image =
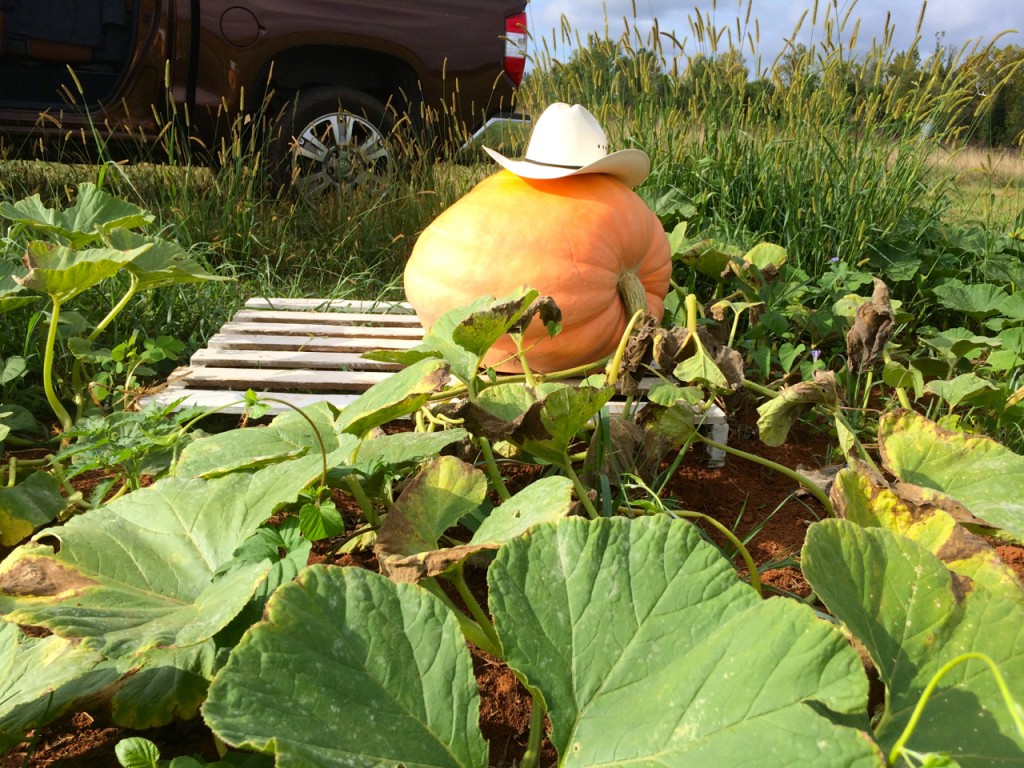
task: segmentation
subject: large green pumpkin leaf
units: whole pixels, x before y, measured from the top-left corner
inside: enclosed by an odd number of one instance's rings
[[[329,471],[328,484],[338,485],[345,474],[353,472],[360,475],[360,482],[369,495],[385,496],[383,487],[389,476],[419,464],[425,460],[438,455],[445,447],[468,437],[468,432],[460,428],[452,428],[436,432],[400,432],[389,434],[379,434],[362,440],[350,455],[348,464]]]
[[[470,656],[455,617],[435,598],[417,587],[392,582],[364,569],[313,566],[303,571],[297,580],[280,588],[269,600],[265,619],[248,631],[212,684],[202,716],[220,738],[235,746],[275,753],[278,768],[362,766],[454,766],[477,768],[487,765],[487,746],[478,728],[479,702]]]
[[[103,657],[58,637],[30,638],[14,624],[0,621],[0,753],[5,752],[19,743],[27,731],[42,726],[60,716],[74,699],[91,694],[113,681],[117,675],[94,671]]]
[[[877,740],[887,750],[899,739],[923,691],[941,667],[966,652],[985,654],[997,664],[1013,692],[1024,690],[1024,593],[1019,584],[997,587],[958,580],[935,556],[913,540],[879,528],[865,529],[850,521],[828,520],[810,526],[802,555],[803,573],[822,600],[865,646],[887,688],[885,711],[874,729]],[[949,753],[962,767],[1020,765],[1024,739],[1019,733],[986,664],[969,660],[942,678],[906,746],[919,753]]]
[[[558,382],[544,382],[535,387],[529,387],[522,383],[514,382],[510,383],[500,383],[486,388],[477,398],[476,405],[489,416],[498,421],[496,429],[483,428],[478,430],[496,439],[501,437],[506,428],[506,423],[513,423],[521,419],[538,401],[560,389],[568,388],[568,385]]]
[[[407,554],[436,548],[443,533],[466,515],[478,509],[486,497],[487,481],[482,471],[453,456],[440,456],[428,463],[405,487],[393,506],[398,515],[390,515],[382,527],[382,533],[401,533],[392,523],[396,520],[402,519],[401,536]]]
[[[569,515],[573,505],[573,485],[571,480],[563,476],[550,476],[538,480],[525,487],[492,511],[482,522],[473,535],[470,544],[477,546],[492,544],[502,544],[520,535],[533,526],[543,522],[554,522]]]
[[[599,412],[615,393],[615,387],[563,387],[548,390],[538,402],[525,413],[517,425],[515,431],[506,438],[537,458],[557,463],[561,463],[566,452],[579,433]]]
[[[414,582],[428,575],[435,575],[452,562],[443,556],[440,563],[430,563],[430,555],[436,555],[442,534],[463,517],[476,511],[486,498],[487,482],[483,472],[455,457],[441,456],[428,463],[405,487],[380,527],[374,549],[384,573],[395,581]]]
[[[229,623],[244,606],[266,574],[269,563],[239,569],[215,581],[208,577],[201,590],[172,583],[177,576],[191,582],[196,574],[171,570],[162,579],[151,547],[134,552],[142,563],[127,571],[112,571],[102,562],[110,547],[109,530],[96,537],[77,537],[68,525],[59,533],[71,536],[72,545],[92,540],[107,544],[107,549],[95,549],[95,557],[84,557],[85,563],[66,564],[70,557],[62,558],[49,547],[29,544],[10,556],[0,570],[0,606],[9,621],[47,627],[60,636],[83,639],[83,646],[113,657],[131,657],[155,648],[188,646],[205,641]],[[127,546],[138,544],[138,537],[125,536]],[[128,558],[113,557],[123,568]],[[77,547],[71,555],[82,553]]]
[[[215,275],[206,271],[178,244],[160,237],[140,234],[124,229],[115,229],[110,234],[110,244],[114,247],[125,251],[138,249],[144,246],[150,246],[125,267],[133,274],[137,281],[139,290],[145,291],[180,284],[210,281],[227,281],[234,278]]]
[[[999,390],[997,386],[992,382],[973,373],[966,373],[949,380],[938,379],[929,381],[924,387],[925,392],[936,394],[948,403],[953,408],[962,402],[986,393]]]
[[[551,739],[564,766],[623,765],[758,766],[879,766],[881,756],[865,732],[836,723],[846,715],[865,720],[867,681],[858,658],[836,627],[821,620],[807,607],[785,600],[761,601],[753,590],[740,582],[728,562],[687,523],[657,516],[638,520],[604,519],[590,522],[575,518],[534,528],[529,535],[503,545],[489,571],[490,605],[508,661],[545,698],[552,727]]]
[[[217,646],[213,640],[182,648],[152,650],[130,660],[117,660],[108,664],[124,676],[113,689],[109,704],[113,721],[121,726],[141,730],[165,725],[175,720],[186,721],[195,717],[206,696],[216,666]]]
[[[732,245],[710,239],[696,240],[686,237],[687,223],[683,222],[675,227],[670,238],[673,260],[681,262],[686,266],[718,280],[723,280],[728,266],[733,259],[741,259],[742,255],[740,249]]]
[[[480,355],[464,347],[455,340],[455,336],[463,321],[474,313],[486,311],[493,301],[492,297],[485,296],[468,305],[450,310],[437,318],[425,334],[422,344],[415,349],[438,355],[448,362],[452,375],[465,383],[476,377],[479,372]]]
[[[742,257],[743,261],[756,267],[763,272],[770,269],[778,270],[787,262],[788,256],[786,249],[776,244],[765,242],[761,242],[754,246]]]
[[[83,646],[113,657],[132,656],[157,648],[181,647],[200,643],[212,637],[238,614],[266,573],[269,562],[249,564],[219,576],[216,572],[231,559],[234,552],[279,505],[292,501],[319,473],[319,457],[307,457],[252,474],[235,474],[209,481],[169,478],[124,497],[103,508],[81,515],[16,550],[0,566],[0,609],[10,621],[47,627],[60,636],[81,639]],[[42,543],[48,536],[60,540],[59,551]]]
[[[182,451],[174,473],[179,477],[213,477],[241,470],[249,470],[315,453],[320,455],[320,437],[328,454],[343,448],[347,452],[353,451],[359,441],[354,435],[339,435],[334,426],[335,417],[327,403],[320,402],[303,409],[301,413],[288,409],[266,426],[257,428],[249,427],[226,431],[188,444]]]
[[[24,276],[14,278],[16,282],[31,290],[46,294],[58,302],[66,302],[118,272],[121,268],[146,250],[148,245],[129,251],[123,251],[107,247],[77,250],[64,246],[55,246],[39,241],[33,241],[29,245],[24,258],[29,270]]]
[[[118,227],[132,229],[143,226],[153,221],[155,217],[143,209],[104,192],[93,183],[85,182],[78,185],[76,202],[63,211],[46,207],[38,194],[13,203],[0,203],[0,216],[28,227],[42,234],[56,235],[66,240],[72,248],[79,248],[96,240],[101,231],[109,231]]]
[[[904,481],[940,492],[963,505],[968,511],[988,524],[1006,531],[1019,540],[1024,540],[1024,457],[1015,453],[988,437],[952,432],[911,411],[886,413],[879,422],[879,448],[886,467]]]
[[[462,320],[453,330],[452,341],[479,358],[483,357],[491,346],[521,320],[531,304],[539,295],[538,291],[524,287],[519,292],[497,301],[492,300],[486,307],[475,311]]]
[[[1018,587],[1019,581],[1014,571],[1000,559],[994,548],[987,540],[972,533],[957,520],[954,513],[963,515],[961,510],[949,504],[949,500],[933,491],[908,484],[899,483],[892,487],[885,483],[866,467],[859,465],[840,470],[829,493],[837,515],[865,527],[880,527],[912,539],[940,558],[951,571],[985,584],[988,588]]]
[[[340,431],[361,437],[374,428],[415,412],[426,403],[430,395],[442,389],[449,379],[449,365],[443,360],[428,357],[401,370],[369,389],[343,409],[336,425]]]
[[[444,360],[448,365],[452,375],[465,383],[475,378],[478,374],[480,355],[460,345],[454,338],[462,323],[476,312],[486,312],[494,299],[490,297],[481,297],[471,304],[450,310],[437,318],[425,333],[422,343],[409,350],[382,350],[366,353],[366,357],[374,360],[397,363],[409,366],[427,359]],[[470,328],[464,340],[472,346],[477,339],[475,334]]]
[[[392,434],[379,435],[361,442],[353,466],[362,474],[369,476],[380,472],[398,469],[419,462],[425,458],[438,455],[442,449],[469,436],[465,429],[454,428],[436,432],[399,432]]]
[[[615,392],[614,387],[571,386],[558,382],[545,382],[533,387],[514,382],[493,385],[484,389],[474,401],[463,403],[455,412],[470,432],[493,439],[507,441],[544,460],[559,464],[564,461],[564,453],[577,437],[578,433],[596,416]]]
[[[67,504],[60,491],[60,483],[56,478],[46,472],[37,472],[27,477],[23,482],[9,487],[0,487],[0,543],[4,546],[14,546],[33,533],[35,529],[54,520]]]
[[[440,542],[444,532],[466,517],[481,509],[486,499],[487,483],[483,472],[454,457],[440,457],[427,465],[405,488],[381,526],[374,548],[383,572],[394,581],[412,583],[427,577],[439,575],[449,567],[480,551],[497,549],[501,544],[541,522],[552,522],[568,515],[572,508],[572,483],[567,477],[555,476],[541,479],[529,485],[491,511],[479,526],[468,544],[442,548]]]
[[[961,327],[946,330],[933,336],[920,336],[919,341],[937,351],[951,371],[961,359],[977,356],[976,353],[982,350],[998,349],[1001,345],[1000,339],[984,336],[978,336]]]
[[[978,318],[987,316],[997,312],[1001,303],[1007,298],[1007,293],[999,286],[987,283],[975,284],[966,284],[956,278],[946,280],[934,288],[935,295],[941,305],[948,309]]]

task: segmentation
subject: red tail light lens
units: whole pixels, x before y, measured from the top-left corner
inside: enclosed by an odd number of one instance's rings
[[[504,68],[510,78],[517,87],[521,84],[525,68],[527,45],[527,14],[523,12],[507,17],[505,21],[505,41]]]

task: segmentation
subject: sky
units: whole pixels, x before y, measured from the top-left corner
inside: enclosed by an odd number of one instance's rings
[[[710,14],[718,26],[730,28],[735,40],[737,19],[742,23],[747,13],[747,0],[719,0],[716,5],[710,0],[547,0],[530,0],[527,8],[529,29],[533,38],[531,54],[538,54],[540,37],[546,40],[551,57],[563,61],[571,55],[571,47],[563,42],[559,33],[561,15],[565,15],[573,32],[583,38],[591,31],[603,32],[607,21],[610,35],[616,40],[625,28],[624,17],[634,26],[633,3],[636,7],[636,25],[646,35],[655,17],[662,32],[673,31],[689,57],[709,50],[698,42],[691,28],[691,20],[699,10],[702,15]],[[957,48],[970,41],[990,41],[1001,32],[1012,28],[1017,31],[999,38],[996,44],[999,48],[1009,44],[1024,46],[1024,0],[928,0],[921,29],[920,51],[924,57],[935,48],[937,34],[944,33],[940,44]],[[818,26],[810,23],[814,0],[751,0],[751,12],[745,31],[754,32],[756,18],[760,44],[758,48],[762,68],[767,68],[792,36],[802,13],[809,11],[796,40],[809,44],[821,39],[822,21],[825,9],[831,7],[829,0],[820,0]],[[856,20],[860,19],[856,51],[863,54],[869,49],[872,38],[882,39],[887,13],[895,30],[892,45],[894,51],[906,50],[913,42],[922,5],[914,0],[836,0],[841,15],[852,9],[843,39],[848,41]],[[755,58],[745,44],[744,53],[749,69],[755,69]],[[663,38],[663,51],[667,58],[679,54],[669,49],[673,43]]]

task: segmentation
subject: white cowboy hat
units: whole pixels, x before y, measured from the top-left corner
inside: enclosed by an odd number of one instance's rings
[[[603,173],[613,176],[631,188],[643,182],[650,170],[650,160],[643,151],[635,149],[622,150],[609,154],[607,137],[595,117],[581,105],[557,102],[550,105],[537,119],[523,160],[511,160],[485,146],[484,150],[500,165],[518,176],[533,179],[554,179],[583,174]]]

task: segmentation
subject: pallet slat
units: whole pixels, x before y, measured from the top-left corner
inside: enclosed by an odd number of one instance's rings
[[[371,313],[355,313],[308,311],[256,310],[243,309],[236,312],[231,322],[248,323],[298,323],[306,325],[391,327],[416,328],[423,332],[417,315],[390,315]]]
[[[423,329],[418,326],[414,327],[400,326],[391,327],[371,326],[356,326],[315,324],[299,322],[291,323],[257,322],[238,322],[230,321],[220,328],[223,333],[261,333],[313,337],[400,338],[422,339]]]
[[[250,369],[254,368],[301,369],[309,369],[317,371],[340,371],[353,369],[371,371],[391,371],[400,370],[402,366],[394,363],[379,362],[368,360],[357,353],[349,352],[326,352],[302,350],[247,350],[208,348],[197,351],[191,358],[191,366]]]
[[[346,352],[361,353],[378,349],[409,349],[418,345],[422,339],[416,338],[403,339],[389,338],[377,338],[371,339],[351,337],[308,337],[266,334],[239,334],[222,332],[212,336],[207,345],[208,349],[269,350],[287,350],[321,352]]]
[[[302,311],[370,312],[381,314],[415,314],[412,306],[407,302],[396,302],[364,301],[344,299],[292,298],[270,297],[257,297],[247,300],[244,306],[247,309]]]

